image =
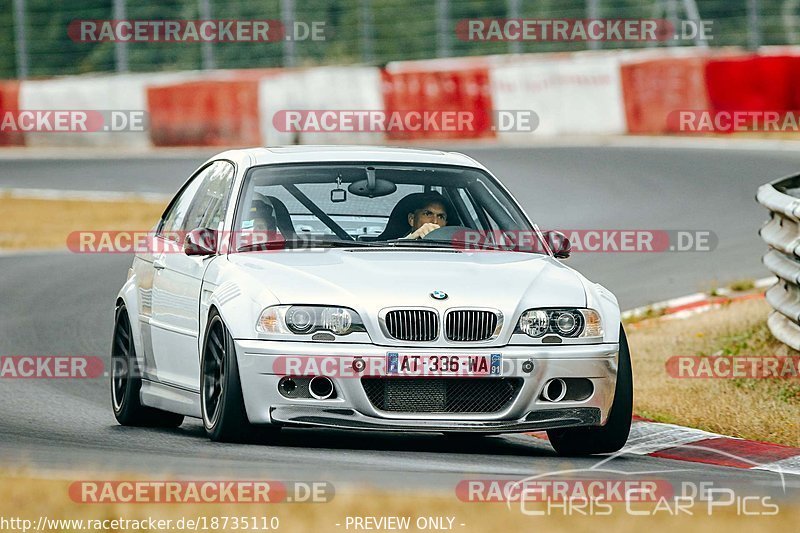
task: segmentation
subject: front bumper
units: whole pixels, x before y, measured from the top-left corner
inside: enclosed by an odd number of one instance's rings
[[[617,370],[618,344],[539,346],[509,346],[492,348],[434,349],[384,347],[368,344],[318,343],[254,340],[234,340],[245,405],[250,423],[381,431],[442,431],[488,433],[521,432],[561,427],[604,425],[613,401]],[[388,352],[434,353],[440,355],[501,353],[504,361],[502,377],[518,377],[524,380],[515,398],[500,411],[491,413],[435,413],[389,412],[376,409],[370,401],[357,374],[319,372],[333,380],[337,397],[325,400],[299,398],[289,399],[279,393],[278,383],[285,373],[280,362],[284,357],[324,357],[343,361],[335,368],[347,368],[351,360],[357,357],[364,359],[370,369],[370,360],[377,358],[383,361]],[[554,378],[585,378],[591,381],[594,389],[589,398],[579,401],[548,402],[540,397],[545,383]],[[522,362],[529,360],[534,364],[533,372],[527,373],[522,370]]]
[[[270,411],[273,422],[289,426],[326,427],[339,429],[406,432],[411,431],[420,431],[490,433],[521,432],[562,427],[596,425],[600,423],[600,408],[582,407],[532,411],[523,419],[513,420],[496,420],[476,421],[460,420],[454,421],[425,419],[401,420],[366,416],[351,409],[292,406],[277,406]]]

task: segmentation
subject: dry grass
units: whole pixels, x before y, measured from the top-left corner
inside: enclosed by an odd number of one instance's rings
[[[66,248],[67,236],[74,231],[94,231],[117,230],[146,231],[152,228],[163,212],[165,205],[159,202],[126,201],[47,200],[15,198],[0,195],[0,245],[0,250],[9,250]]]
[[[599,530],[636,533],[645,528],[651,533],[680,530],[704,533],[721,531],[754,533],[792,530],[800,520],[800,506],[779,502],[780,512],[774,516],[736,516],[735,506],[708,515],[702,503],[692,508],[693,515],[672,516],[664,511],[648,517],[626,515],[624,504],[615,504],[611,516],[563,516],[563,510],[550,516],[526,516],[513,504],[510,509],[501,503],[464,503],[457,499],[454,492],[427,493],[419,491],[394,493],[366,489],[362,490],[339,491],[331,502],[314,504],[218,505],[136,504],[78,504],[69,499],[67,489],[72,479],[80,477],[74,474],[71,479],[45,479],[19,474],[0,475],[0,516],[31,519],[35,525],[40,516],[65,519],[164,519],[235,516],[277,516],[280,520],[280,531],[303,532],[347,531],[345,521],[348,516],[357,517],[409,516],[414,524],[418,516],[455,517],[453,529],[467,533],[489,531],[536,531],[582,533],[593,533]],[[109,479],[109,476],[83,475],[82,479]],[[636,510],[645,509],[636,503]],[[413,525],[409,531],[419,531]]]
[[[678,355],[688,356],[733,355],[741,356],[788,355],[794,352],[774,339],[765,324],[770,308],[764,300],[748,300],[727,305],[720,309],[693,316],[687,319],[642,322],[628,326],[635,381],[635,411],[639,415],[659,421],[688,426],[732,436],[796,446],[800,446],[800,382],[796,379],[679,379],[668,376],[664,366],[668,358]]]
[[[736,292],[741,292],[753,290],[755,287],[755,280],[751,279],[741,279],[733,282],[729,285],[729,289]]]

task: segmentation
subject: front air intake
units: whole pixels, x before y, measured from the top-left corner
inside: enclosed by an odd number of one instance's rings
[[[365,377],[360,380],[370,403],[378,410],[390,412],[415,413],[495,413],[505,408],[514,400],[521,389],[523,382],[523,378],[459,378],[455,377],[439,378],[417,378],[401,377],[395,378],[373,377]]]

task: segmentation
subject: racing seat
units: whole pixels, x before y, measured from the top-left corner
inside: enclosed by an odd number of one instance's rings
[[[252,203],[252,208],[256,210],[260,213],[267,219],[268,229],[272,231],[278,229],[285,240],[295,239],[297,235],[287,208],[283,202],[276,197],[272,196],[268,196],[256,193],[255,198]]]
[[[277,228],[286,240],[297,239],[297,234],[292,222],[289,212],[284,203],[276,197],[272,196],[264,196],[271,204],[273,207]]]

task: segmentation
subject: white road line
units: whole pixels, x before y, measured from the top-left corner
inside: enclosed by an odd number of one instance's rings
[[[87,147],[10,147],[0,148],[0,160],[72,160],[147,159],[196,159],[203,162],[217,153],[224,151],[224,147],[173,148],[169,147],[138,149],[128,149],[120,146],[91,148]]]
[[[761,465],[753,468],[755,470],[764,470],[774,472],[787,474],[800,475],[800,455]]]
[[[135,201],[164,202],[169,200],[171,196],[166,194],[147,192],[107,191],[77,190],[45,189],[35,188],[0,188],[0,197],[4,196],[17,199],[56,200],[77,200],[100,201]]]

